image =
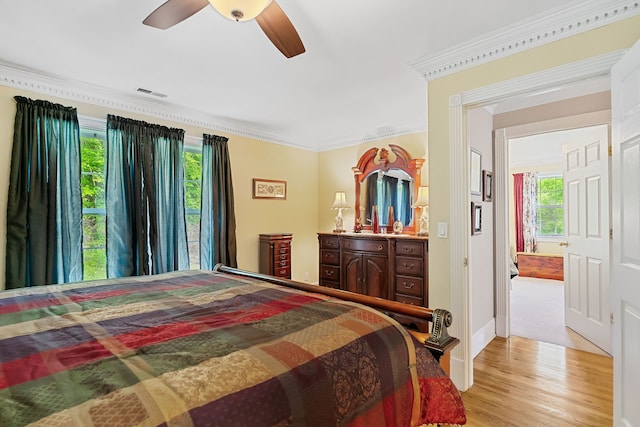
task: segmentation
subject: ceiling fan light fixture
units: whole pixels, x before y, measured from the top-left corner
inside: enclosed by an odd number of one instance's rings
[[[273,0],[209,0],[209,2],[219,14],[231,20],[238,21],[246,21],[254,19],[259,15],[271,4]]]

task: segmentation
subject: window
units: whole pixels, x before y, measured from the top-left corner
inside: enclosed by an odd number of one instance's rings
[[[105,183],[105,142],[106,138],[104,130],[96,131],[89,129],[81,128],[81,180],[82,202],[84,280],[106,279],[106,236]]]
[[[185,198],[188,246],[189,250],[190,266],[191,269],[200,269],[200,256],[199,252],[200,248],[200,225],[201,191],[202,159],[201,148],[185,144],[184,153],[185,181]]]
[[[552,237],[563,236],[563,180],[561,176],[547,176],[545,177],[539,177],[537,183],[538,187],[537,194],[537,215],[538,237]]]
[[[83,256],[84,280],[104,279],[107,275],[106,242],[105,176],[106,142],[106,125],[104,121],[87,119],[80,119],[81,131],[81,179],[83,226]],[[202,158],[201,147],[194,142],[189,145],[185,144],[184,151],[185,185],[187,236],[191,269],[198,269],[200,265],[199,248]]]

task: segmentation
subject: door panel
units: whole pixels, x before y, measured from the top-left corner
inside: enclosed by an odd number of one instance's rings
[[[593,132],[586,137],[563,146],[563,173],[565,193],[565,234],[568,245],[564,251],[565,267],[565,324],[572,329],[607,352],[611,352],[611,324],[607,321],[610,312],[609,273],[609,221],[608,178],[609,170],[608,147],[608,126],[594,126]]]
[[[386,257],[370,256],[364,256],[364,262],[365,272],[364,281],[365,293],[371,296],[389,299],[387,281],[387,266],[388,262]]]
[[[637,401],[640,394],[640,321],[640,42],[637,42],[613,68],[611,74],[612,92],[612,218],[613,230],[612,253],[612,303],[614,322],[614,426],[640,426],[640,406]]]

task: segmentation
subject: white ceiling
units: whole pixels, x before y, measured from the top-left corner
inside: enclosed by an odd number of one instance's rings
[[[494,36],[501,31],[534,31],[523,23],[532,19],[575,31],[582,19],[583,6],[613,7],[622,0],[546,0],[528,1],[498,0],[369,0],[277,1],[299,32],[307,52],[288,60],[265,37],[256,22],[236,23],[222,17],[210,6],[174,27],[164,31],[142,25],[142,20],[165,0],[0,0],[0,84],[12,84],[37,91],[44,86],[74,88],[77,99],[126,107],[133,111],[172,112],[164,117],[193,117],[193,123],[314,150],[327,149],[426,129],[426,80],[428,68],[451,53],[499,42]],[[28,75],[20,85],[15,78],[1,76],[17,70]],[[167,95],[165,99],[136,92],[138,87]],[[575,16],[573,28],[552,18]],[[585,18],[583,29],[594,20]]]

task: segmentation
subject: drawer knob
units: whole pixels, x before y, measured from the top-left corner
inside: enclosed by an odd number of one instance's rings
[[[404,287],[407,289],[412,289],[414,287],[414,283],[411,283],[403,282]]]
[[[403,264],[403,267],[408,269],[412,269],[414,268],[414,264],[407,264],[405,261]]]
[[[411,252],[413,252],[413,248],[411,247],[404,247],[404,251],[408,253]]]
[[[333,276],[334,272],[334,271],[329,270],[325,270],[325,275],[329,276]]]
[[[282,261],[281,260],[280,265],[284,267],[284,265],[285,267],[287,263],[286,262],[286,261]]]
[[[378,250],[381,251],[382,251],[384,247],[382,246],[384,245],[378,245]]]

